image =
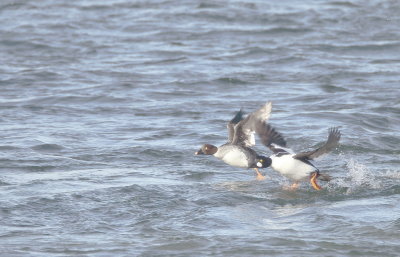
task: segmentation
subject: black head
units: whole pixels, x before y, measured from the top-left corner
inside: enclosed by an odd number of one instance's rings
[[[256,165],[258,168],[266,168],[270,166],[272,162],[271,158],[263,156],[257,156],[257,160]]]

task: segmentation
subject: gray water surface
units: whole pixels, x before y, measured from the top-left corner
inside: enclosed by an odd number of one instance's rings
[[[259,0],[209,1],[133,1],[121,0],[85,1],[5,1],[0,4],[0,256],[343,256],[398,256],[400,223],[400,136],[400,6],[397,1],[370,0],[330,1],[263,1]],[[325,141],[329,127],[338,126],[342,132],[340,146],[327,156],[314,162],[318,169],[336,178],[329,183],[321,182],[322,191],[315,191],[305,182],[296,193],[283,190],[290,182],[270,169],[264,169],[265,181],[256,181],[254,171],[231,167],[210,156],[193,156],[202,143],[223,144],[227,137],[226,124],[241,107],[247,114],[268,101],[273,101],[273,111],[269,122],[281,132],[295,151],[311,150]],[[254,148],[263,155],[271,154],[265,146],[258,145]]]

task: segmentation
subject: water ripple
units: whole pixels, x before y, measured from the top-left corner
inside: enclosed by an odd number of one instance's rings
[[[212,1],[186,2],[171,0],[133,2],[124,0],[59,2],[45,0],[32,2],[0,2],[1,93],[0,98],[0,188],[0,247],[4,256],[46,256],[63,255],[110,256],[321,256],[321,252],[329,255],[398,256],[399,204],[399,131],[400,113],[398,78],[399,50],[399,9],[397,1],[281,1],[277,2],[237,0],[226,3]],[[226,124],[241,107],[248,114],[266,101],[273,101],[273,111],[269,122],[281,132],[296,151],[306,151],[322,145],[329,127],[339,126],[343,134],[339,147],[324,158],[314,161],[321,171],[328,173],[335,179],[321,183],[323,190],[315,191],[306,182],[294,193],[283,188],[291,182],[269,168],[263,170],[267,177],[266,181],[255,181],[254,171],[231,167],[210,156],[195,156],[194,152],[204,143],[222,144],[226,142]],[[256,145],[255,149],[266,155],[272,154],[267,147]]]

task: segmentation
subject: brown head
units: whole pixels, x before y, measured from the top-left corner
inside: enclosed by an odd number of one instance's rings
[[[208,155],[212,155],[216,153],[218,149],[216,146],[209,144],[204,144],[196,153],[195,151],[195,155],[203,155],[201,154]]]

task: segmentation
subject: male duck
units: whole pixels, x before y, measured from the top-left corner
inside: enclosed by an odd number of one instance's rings
[[[259,172],[258,168],[268,167],[270,165],[271,159],[257,154],[251,147],[255,145],[255,137],[254,137],[256,126],[260,123],[265,124],[271,114],[272,102],[268,102],[256,111],[250,114],[243,120],[243,112],[240,110],[231,121],[227,124],[228,132],[228,142],[218,147],[210,144],[205,144],[194,154],[199,155],[203,154],[208,155],[212,155],[228,164],[232,166],[244,168],[254,168],[257,174],[257,180],[262,180],[266,178]]]
[[[290,189],[294,190],[298,188],[300,181],[309,179],[312,186],[316,190],[321,190],[321,187],[317,183],[317,178],[318,178],[324,181],[329,181],[331,177],[325,174],[321,174],[320,172],[310,161],[330,151],[337,146],[341,136],[340,131],[335,127],[329,129],[329,135],[325,144],[317,149],[311,151],[298,153],[294,153],[292,149],[286,148],[286,142],[283,137],[268,124],[258,123],[256,130],[261,139],[262,143],[271,149],[275,153],[270,156],[268,162],[272,168],[293,181],[293,183],[290,187]]]

